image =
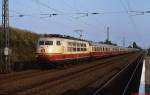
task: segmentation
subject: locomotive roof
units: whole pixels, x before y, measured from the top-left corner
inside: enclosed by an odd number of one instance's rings
[[[106,44],[95,42],[90,42],[90,45],[96,46],[100,46],[109,47],[119,47],[121,46],[117,46]]]
[[[77,38],[70,36],[66,35],[54,34],[45,34],[44,37],[55,38],[61,38],[74,40],[84,41],[89,42],[89,41],[82,39]]]

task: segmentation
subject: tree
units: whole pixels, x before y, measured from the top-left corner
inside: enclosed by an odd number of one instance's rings
[[[139,48],[137,44],[135,43],[137,42],[133,42],[133,48]]]
[[[133,42],[133,48],[142,49],[141,47],[136,44],[136,42]]]
[[[105,40],[104,44],[110,44],[111,46],[112,42],[108,40],[107,40]]]
[[[147,55],[150,56],[150,48],[147,49],[148,53]]]
[[[104,44],[112,45],[116,45],[114,46],[118,45],[114,43],[111,43],[113,42],[109,40],[105,40]]]

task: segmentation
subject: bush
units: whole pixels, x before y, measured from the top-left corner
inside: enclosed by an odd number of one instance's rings
[[[10,28],[10,47],[12,51],[11,56],[11,63],[13,70],[24,70],[32,68],[32,66],[34,66],[35,56],[36,47],[35,43],[40,36],[41,35],[25,30],[23,30],[15,28]],[[1,37],[4,37],[4,33],[3,33],[1,28],[0,27],[0,32],[1,38],[0,38],[1,40],[0,41],[2,44],[0,48],[4,48],[4,38]],[[4,67],[1,62],[0,69],[1,69],[5,68]]]

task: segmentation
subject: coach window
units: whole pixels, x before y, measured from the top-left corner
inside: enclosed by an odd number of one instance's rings
[[[80,43],[77,43],[78,48],[80,45]]]
[[[72,48],[70,47],[68,47],[68,52],[71,52],[72,50]]]
[[[101,47],[99,47],[99,51],[101,51]]]
[[[94,47],[94,51],[96,51],[96,47]]]
[[[108,48],[106,48],[106,53],[108,50]]]
[[[100,47],[100,51],[103,51],[102,48],[103,47]]]
[[[45,41],[45,45],[53,45],[53,41]]]
[[[99,51],[99,47],[97,47],[97,51]]]
[[[83,47],[82,49],[81,47],[81,51],[84,51]]]
[[[57,45],[61,45],[60,41],[57,41],[56,43]]]
[[[109,47],[108,49],[109,53],[111,51]]]
[[[105,48],[103,46],[103,51],[105,51]]]
[[[100,51],[100,47],[98,47],[98,51]]]
[[[74,41],[73,46],[76,46],[76,43]]]
[[[74,53],[76,50],[76,48],[73,48]]]
[[[97,51],[95,46],[94,51]]]
[[[70,42],[68,42],[68,45],[71,46],[73,44]]]

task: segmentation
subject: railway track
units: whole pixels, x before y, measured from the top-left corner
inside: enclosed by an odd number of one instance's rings
[[[86,88],[88,87],[86,86],[93,85],[94,87],[93,82],[100,79],[102,82],[103,85],[105,80],[106,81],[113,76],[123,68],[126,64],[120,60],[116,60],[116,63],[113,62],[105,63],[105,65],[101,65],[93,67],[94,68],[89,68],[87,72],[85,70],[85,74],[84,72],[80,72],[75,74],[72,74],[71,76],[59,79],[54,81],[55,82],[47,83],[45,84],[35,88],[29,90],[28,89],[29,93],[26,92],[17,94],[18,95],[61,95],[63,93],[65,95],[88,95],[92,91]],[[130,60],[129,64],[131,62]],[[32,90],[32,94],[31,92]]]
[[[44,69],[46,70],[42,70],[38,69],[40,70],[31,70],[19,72],[15,72],[8,74],[0,74],[0,84],[5,82],[6,81],[7,82],[8,80],[8,82],[12,80],[12,81],[16,79],[17,80],[22,79],[20,78],[25,78],[31,76],[33,76],[37,74],[40,74],[48,72],[49,70]],[[98,62],[102,63],[110,61],[117,58],[118,57],[114,58],[116,57],[111,57],[113,58],[102,59],[99,61]],[[60,69],[58,70],[62,69],[66,69],[62,67],[57,67],[59,68],[52,68],[54,69],[49,71],[58,71],[55,69]],[[75,64],[77,65],[72,65],[74,66],[83,65],[81,64]],[[98,61],[94,61],[96,62],[91,62],[94,64]],[[72,66],[71,64],[70,67]]]
[[[36,70],[28,70],[26,71],[19,72],[15,72],[8,74],[0,74],[0,80],[7,79],[9,79],[11,77],[16,77],[24,74],[28,74],[34,72],[36,72]]]
[[[98,84],[101,85],[105,82],[109,80],[109,78],[113,76],[128,64],[135,60],[139,54],[135,55],[136,54],[125,54],[127,55],[122,55],[112,59],[103,61],[97,61],[93,62],[90,64],[84,64],[65,69],[60,70],[44,71],[40,71],[32,73],[29,73],[29,75],[22,75],[20,72],[19,76],[13,76],[12,78],[5,80],[1,80],[6,82],[0,82],[0,95],[59,95],[63,93],[66,95],[65,93],[72,93],[73,95],[77,92],[83,93],[88,92],[87,88],[86,90],[84,89],[88,87],[87,86],[92,88],[94,86]],[[128,60],[132,58],[134,60]],[[118,60],[118,59],[122,59],[123,60]],[[101,82],[99,80],[100,78]]]
[[[18,80],[22,78],[26,78],[27,77],[32,76],[32,73],[34,75],[35,73],[35,75],[39,73],[39,74],[44,71],[45,74],[45,70],[48,71],[50,70],[42,69],[44,70],[37,69],[33,69],[35,70],[30,70],[18,72],[15,72],[7,74],[0,74],[0,84],[4,82],[4,81],[11,80],[15,79],[13,80],[17,79],[15,80],[19,79]],[[114,57],[112,58],[107,59],[109,58],[106,59],[101,59],[100,61],[101,63],[106,62],[110,60],[114,59]],[[65,69],[65,68],[61,66],[57,68],[52,68],[50,69],[55,69],[55,70],[52,71],[56,71],[56,69],[61,69]],[[79,65],[83,65],[81,64],[75,64],[78,66]],[[68,65],[71,66],[73,65]]]
[[[50,73],[51,72],[56,70],[47,70],[43,71],[39,70],[32,70],[34,71],[30,71],[26,73],[23,72],[18,75],[19,74],[11,76],[5,79],[2,79],[0,82],[1,86],[3,84],[10,83],[17,80],[25,79],[30,77],[34,77],[39,75],[42,74]]]
[[[90,95],[111,95],[112,92],[115,95],[130,95],[135,92],[138,92],[139,90],[139,83],[141,78],[140,77],[142,69],[144,54],[145,53],[141,54],[132,64],[129,64],[126,66],[114,76],[110,78],[110,80],[103,84],[104,85],[95,90],[96,91],[92,94]],[[118,83],[119,80],[122,83]],[[118,86],[114,86],[114,84],[116,85]]]

